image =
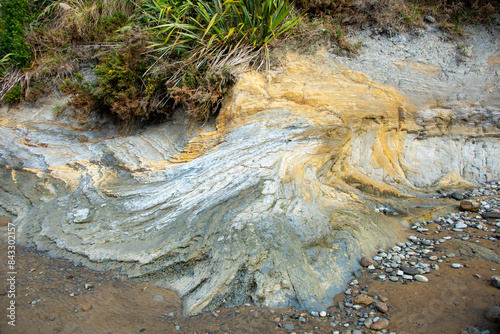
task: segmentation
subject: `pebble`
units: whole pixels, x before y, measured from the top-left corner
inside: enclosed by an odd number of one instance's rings
[[[496,211],[488,211],[490,212],[485,212],[481,213],[482,218],[487,219],[489,218],[500,219],[500,212]]]
[[[459,208],[461,211],[465,211],[476,212],[481,208],[481,203],[476,201],[466,201],[468,200],[460,202]]]
[[[477,241],[476,239],[489,239],[496,242],[500,226],[500,220],[484,219],[483,216],[490,217],[484,212],[500,212],[500,198],[490,198],[479,201],[465,199],[476,196],[484,196],[487,192],[481,188],[468,192],[463,192],[463,202],[469,202],[462,207],[469,205],[473,211],[477,207],[475,214],[470,210],[451,213],[426,222],[413,223],[412,229],[416,235],[410,235],[407,242],[399,242],[394,246],[387,249],[379,249],[374,257],[363,256],[360,260],[361,267],[369,269],[366,273],[374,279],[383,280],[388,279],[394,282],[405,282],[415,280],[422,283],[428,283],[429,279],[426,274],[440,269],[438,263],[448,263],[453,268],[461,268],[465,266],[459,263],[451,263],[451,259],[457,258],[454,253],[434,253],[441,250],[436,246],[444,243],[453,238],[461,240]],[[367,327],[373,334],[392,333],[385,329],[389,326],[389,319],[375,317],[377,311],[386,314],[390,309],[381,297],[367,295],[368,286],[360,286],[358,280],[351,280],[349,289],[345,293],[345,300],[339,303],[339,314],[332,314],[330,320],[339,317],[337,321],[331,322],[332,326],[343,326],[347,328],[342,331],[336,331],[332,333],[364,333],[360,326]],[[460,232],[452,236],[444,236],[432,240],[425,235],[433,235],[452,230]],[[500,278],[494,280],[492,276],[490,284],[500,286]],[[482,230],[481,236],[474,235],[473,229]],[[494,190],[494,194],[500,194],[500,186],[489,190]],[[465,267],[472,267],[466,263]]]
[[[492,276],[491,275],[490,281],[492,285],[493,286],[500,289],[500,276],[496,275]]]
[[[92,307],[91,305],[83,305],[81,308],[82,311],[85,312],[89,311]]]
[[[388,312],[388,305],[386,303],[379,301],[378,300],[375,304],[376,309],[382,313],[384,313]]]
[[[327,315],[326,311],[322,311],[319,313],[320,317],[326,317]]]
[[[415,275],[420,273],[421,272],[417,269],[412,267],[406,266],[400,266],[401,270],[406,274],[411,275]]]
[[[352,301],[354,303],[352,304],[360,305],[365,307],[371,305],[373,302],[374,304],[374,299],[371,297],[365,294],[360,294],[362,295],[355,296]]]
[[[368,267],[375,264],[375,261],[372,259],[366,256],[363,256],[360,260],[360,265],[364,267]]]
[[[425,283],[428,282],[428,278],[422,275],[415,275],[414,277],[417,281]]]
[[[468,328],[466,333],[469,334],[481,334],[481,332],[479,331],[480,330],[474,327],[469,327],[471,328]]]
[[[387,328],[389,325],[389,320],[388,320],[384,318],[380,318],[372,324],[371,329],[376,330],[381,330]]]

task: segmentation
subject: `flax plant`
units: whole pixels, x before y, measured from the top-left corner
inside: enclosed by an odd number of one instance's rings
[[[298,22],[299,17],[288,18],[293,5],[283,0],[267,0],[263,1],[245,0],[182,1],[174,0],[153,0],[144,2],[143,7],[147,16],[151,21],[152,29],[158,41],[149,47],[158,55],[160,60],[177,60],[178,69],[170,79],[170,83],[180,83],[182,70],[193,65],[197,68],[208,66],[208,71],[217,72],[226,67],[249,63],[257,57],[261,48],[266,46],[278,37],[291,29]]]

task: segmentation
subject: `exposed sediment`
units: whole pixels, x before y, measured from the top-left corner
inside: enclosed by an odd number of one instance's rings
[[[325,309],[359,267],[358,258],[401,240],[403,228],[412,221],[438,214],[443,206],[454,205],[454,200],[431,198],[436,190],[470,187],[473,183],[500,178],[500,113],[496,105],[420,106],[395,88],[371,80],[363,74],[329,62],[326,58],[309,59],[289,54],[284,66],[268,73],[249,72],[242,74],[213,126],[192,128],[182,122],[172,122],[121,138],[113,129],[99,132],[85,132],[54,121],[49,105],[21,106],[15,112],[2,109],[0,123],[0,162],[3,166],[0,206],[2,213],[17,217],[21,241],[100,269],[114,269],[133,277],[148,279],[176,290],[184,301],[184,311],[191,314],[223,305],[229,306],[249,302],[271,307],[293,306],[313,310]]]

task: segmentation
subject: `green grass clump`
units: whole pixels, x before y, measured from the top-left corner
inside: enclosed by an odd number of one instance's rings
[[[20,85],[17,85],[13,87],[3,96],[2,101],[6,102],[6,103],[11,105],[20,102],[21,98],[22,91]]]
[[[143,7],[144,16],[148,21],[152,38],[157,42],[149,47],[158,61],[164,65],[150,67],[147,72],[157,77],[162,73],[169,73],[165,78],[165,86],[174,93],[171,97],[187,106],[194,118],[206,119],[212,110],[216,109],[231,80],[228,69],[240,65],[246,65],[258,58],[260,49],[267,46],[280,36],[289,31],[298,23],[299,17],[291,17],[292,4],[284,0],[274,0],[256,1],[252,0],[196,1],[164,0],[160,1],[145,1]]]

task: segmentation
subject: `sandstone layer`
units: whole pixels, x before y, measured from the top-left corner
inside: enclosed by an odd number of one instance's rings
[[[51,110],[56,102],[48,100],[1,111],[0,130],[1,176],[0,213],[15,217],[20,241],[99,269],[109,269],[175,289],[183,300],[185,314],[248,302],[271,307],[293,306],[316,311],[325,309],[357,269],[360,257],[401,240],[403,228],[417,219],[426,219],[454,200],[432,198],[436,191],[470,186],[474,183],[500,178],[500,113],[496,105],[463,103],[458,106],[421,105],[397,88],[379,83],[324,56],[308,57],[288,54],[279,68],[264,73],[250,72],[242,74],[214,124],[193,126],[179,120],[156,126],[129,136],[119,136],[114,128],[85,132],[68,122],[56,122]],[[399,64],[420,71],[422,66]],[[437,68],[422,72],[435,76]],[[498,73],[494,85],[498,90]]]

